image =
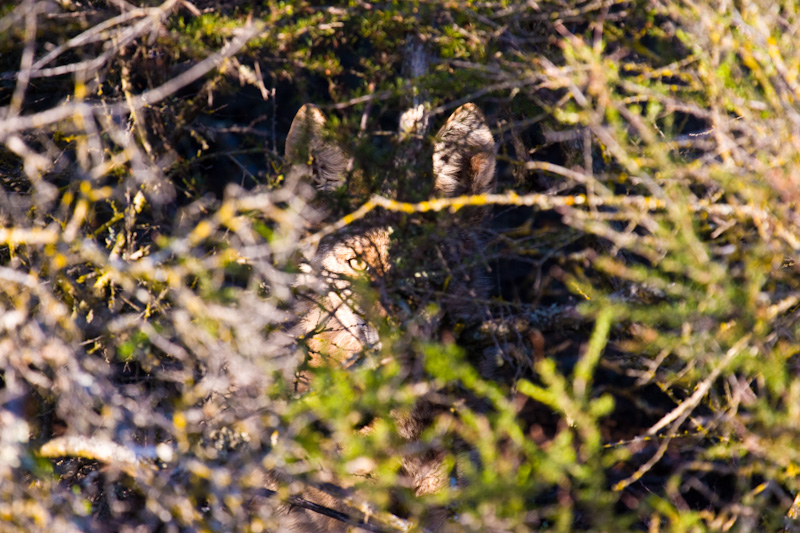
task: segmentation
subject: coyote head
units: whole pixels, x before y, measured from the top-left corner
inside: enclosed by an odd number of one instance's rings
[[[325,282],[317,301],[301,320],[301,328],[311,354],[311,366],[326,364],[325,357],[344,365],[351,364],[354,356],[366,348],[379,346],[378,331],[368,318],[387,312],[383,306],[361,300],[352,285],[357,280],[379,281],[392,269],[395,259],[390,244],[391,227],[374,225],[366,228],[347,228],[323,241],[307,269]],[[494,140],[481,111],[472,103],[459,107],[450,117],[434,139],[433,164],[433,190],[435,195],[444,197],[485,193],[491,190],[494,182],[495,154]],[[289,175],[306,177],[319,191],[332,191],[343,185],[352,160],[346,151],[325,137],[326,118],[318,108],[312,105],[305,105],[297,112],[287,137],[285,152],[288,161],[292,163]],[[480,247],[478,240],[465,226],[475,224],[477,216],[454,217],[443,223],[447,241],[438,249],[446,251],[426,260],[443,262],[456,266],[466,254],[475,253]],[[476,297],[480,283],[473,270],[447,266],[448,271],[460,273],[448,280],[448,294]],[[429,265],[418,265],[424,270]]]

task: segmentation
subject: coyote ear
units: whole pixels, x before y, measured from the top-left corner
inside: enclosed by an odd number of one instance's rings
[[[285,157],[292,166],[292,172],[299,171],[306,175],[310,175],[314,185],[318,190],[327,191],[334,190],[342,184],[349,164],[349,159],[345,152],[337,145],[324,137],[324,127],[327,121],[326,117],[318,107],[312,104],[304,104],[297,113],[293,121],[286,139],[285,150]]]
[[[434,145],[433,164],[436,192],[444,196],[457,196],[465,194],[482,194],[490,191],[493,187],[496,156],[494,140],[481,111],[471,102],[460,107],[452,114],[438,134]]]

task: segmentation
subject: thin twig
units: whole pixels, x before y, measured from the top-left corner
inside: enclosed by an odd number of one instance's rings
[[[265,24],[258,22],[243,27],[240,33],[230,41],[217,53],[203,60],[187,71],[163,84],[132,99],[131,103],[101,104],[93,104],[77,101],[58,106],[36,114],[14,117],[0,122],[0,141],[4,141],[10,135],[20,131],[39,128],[65,120],[71,117],[81,117],[96,114],[125,114],[157,103],[197,80],[212,70],[219,67],[225,59],[234,55],[250,40],[263,30]]]
[[[655,435],[659,431],[684,414],[689,412],[696,408],[702,399],[707,393],[720,374],[746,346],[752,336],[751,334],[747,334],[734,344],[726,353],[725,357],[713,368],[708,376],[697,387],[695,391],[690,397],[679,404],[679,405],[650,428],[646,432],[647,435]]]

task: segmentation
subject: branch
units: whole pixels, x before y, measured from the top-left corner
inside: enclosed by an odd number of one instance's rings
[[[668,205],[668,200],[649,196],[633,195],[629,196],[600,196],[580,194],[576,195],[558,196],[536,193],[520,195],[511,191],[501,194],[485,194],[433,199],[417,203],[401,202],[378,195],[374,195],[361,207],[301,241],[301,246],[315,247],[325,237],[363,218],[378,206],[390,211],[410,214],[415,213],[437,212],[448,209],[453,213],[466,206],[508,205],[536,207],[541,210],[551,210],[559,208],[591,207],[630,208],[638,213],[665,210]],[[724,217],[734,217],[769,223],[775,228],[776,234],[795,250],[800,250],[800,237],[789,228],[777,222],[774,216],[766,210],[749,205],[732,205],[721,203],[712,203],[705,199],[691,202],[688,206],[691,211]],[[541,168],[585,183],[590,177],[584,174],[549,163],[539,162],[532,162],[525,165],[531,168]]]
[[[133,34],[134,38],[142,33],[147,29],[152,29],[151,21],[155,19],[163,19],[175,6],[178,0],[168,0],[156,8],[137,8],[102,22],[87,30],[63,44],[58,46],[34,63],[32,67],[34,77],[40,77],[48,75],[40,71],[43,67],[51,62],[68,49],[99,40],[107,41],[107,36],[101,35],[105,31],[117,25],[122,24],[139,17],[147,17],[151,20],[146,20],[146,25],[140,28],[143,31]],[[117,50],[122,47],[115,39],[113,50]],[[127,35],[123,39],[126,45],[130,40]],[[137,24],[133,29],[139,29]]]
[[[682,402],[674,409],[646,431],[646,435],[655,435],[660,430],[678,418],[685,415],[696,407],[707,393],[720,374],[744,348],[749,341],[752,335],[747,334],[728,350],[724,358],[711,371],[708,377],[701,382],[696,388],[695,392],[687,399]]]
[[[379,513],[386,519],[397,525],[396,527],[376,524],[359,520],[346,513],[327,507],[297,496],[290,496],[282,501],[290,505],[311,511],[334,519],[362,530],[378,533],[394,533],[410,531],[412,526],[409,522],[389,513]],[[277,491],[264,488],[258,490],[257,494],[263,497],[271,499],[279,497]],[[379,517],[377,514],[372,517]],[[423,533],[427,530],[422,529]]]
[[[132,99],[131,103],[102,104],[92,104],[85,102],[72,102],[31,115],[19,116],[0,121],[0,141],[4,141],[10,134],[29,129],[37,129],[73,117],[85,117],[91,114],[107,115],[134,112],[163,100],[221,65],[223,61],[239,52],[247,42],[261,32],[265,26],[262,22],[248,24],[241,29],[240,33],[225,45],[223,49],[202,61],[187,71],[163,84]]]
[[[170,445],[163,443],[156,446],[138,447],[127,447],[108,440],[82,436],[58,437],[49,441],[40,448],[39,455],[46,458],[76,457],[103,462],[118,468],[133,478],[140,478],[144,472],[150,473],[153,469],[152,461],[158,460],[172,461],[176,452]],[[366,522],[345,513],[296,496],[290,496],[282,501],[293,506],[299,507],[337,520],[366,531],[381,533],[393,533],[410,531],[412,524],[392,514],[368,509],[366,504],[357,501],[351,496],[343,495],[324,486],[312,485],[316,488],[342,501],[345,505],[357,509],[370,521]],[[278,492],[264,488],[258,491],[259,495],[269,498],[277,498]],[[371,521],[378,519],[383,524],[377,524]]]
[[[112,441],[92,437],[78,436],[68,436],[53,439],[44,444],[39,451],[39,455],[46,458],[69,457],[78,457],[102,462],[114,466],[134,478],[141,477],[142,473],[153,469],[151,462],[156,459],[167,461],[171,460],[174,455],[172,449],[169,445],[163,444],[157,446],[132,448],[123,446]]]

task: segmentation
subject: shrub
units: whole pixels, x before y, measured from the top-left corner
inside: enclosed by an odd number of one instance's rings
[[[677,0],[598,2],[293,3],[175,2],[137,6],[118,1],[50,2],[27,0],[0,8],[0,377],[0,522],[7,531],[239,531],[274,531],[280,503],[302,505],[309,486],[339,494],[340,485],[355,486],[345,506],[352,524],[370,516],[373,531],[423,527],[443,509],[453,530],[797,530],[798,450],[800,276],[796,259],[800,247],[797,8],[790,2],[688,2]],[[436,315],[441,293],[426,293],[425,305],[395,297],[396,314],[377,320],[382,344],[351,366],[310,368],[291,326],[315,291],[298,283],[301,265],[321,236],[351,223],[347,215],[397,182],[400,202],[376,196],[368,206],[398,227],[397,237],[422,250],[439,222],[461,206],[492,205],[483,263],[496,285],[482,321],[441,320],[427,330],[421,317]],[[429,173],[430,138],[398,137],[397,118],[421,102],[434,126],[469,100],[484,110],[499,146],[498,194],[431,203],[410,176]],[[357,157],[347,181],[326,203],[288,173],[281,149],[293,114],[305,102],[318,102],[330,117],[328,132]],[[453,475],[449,489],[418,497],[403,479],[402,458],[436,450]],[[418,440],[403,440],[398,422],[432,394],[440,408]],[[288,481],[272,493],[264,480],[278,468]],[[296,390],[297,371],[310,378],[309,390]],[[383,297],[365,283],[357,290],[375,301]],[[421,49],[428,57],[420,69],[409,63]],[[427,265],[406,264],[408,272],[426,273]]]

